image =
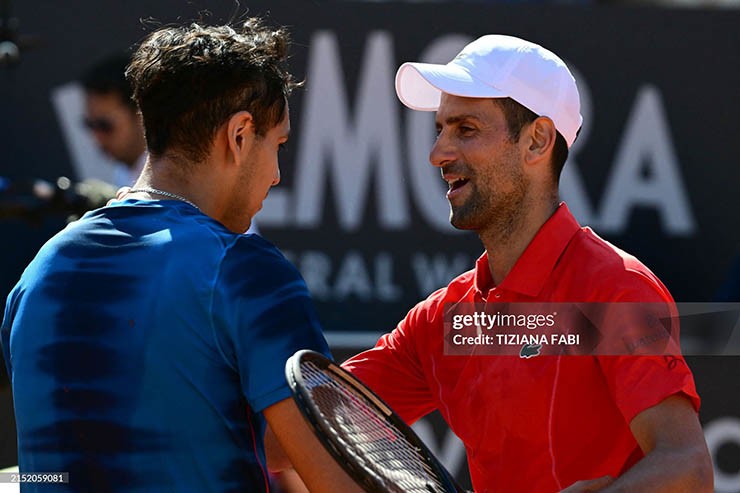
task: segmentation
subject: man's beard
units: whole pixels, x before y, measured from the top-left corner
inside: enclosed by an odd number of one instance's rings
[[[521,173],[516,173],[512,178],[513,188],[505,193],[499,191],[488,194],[478,189],[474,183],[469,183],[473,188],[469,198],[462,204],[455,207],[451,205],[450,220],[453,227],[463,230],[470,230],[478,232],[489,231],[501,237],[506,237],[516,229],[525,213],[525,204],[526,192],[529,185],[527,180]]]

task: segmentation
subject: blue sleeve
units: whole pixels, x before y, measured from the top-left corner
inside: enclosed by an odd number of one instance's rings
[[[214,329],[222,351],[230,365],[237,370],[240,376],[242,392],[254,411],[258,412],[290,396],[284,370],[286,360],[300,349],[310,349],[331,356],[306,285],[296,268],[286,260],[278,250],[264,239],[251,235],[239,239],[224,258],[217,281],[213,305]]]
[[[10,356],[10,330],[11,328],[15,310],[14,308],[16,304],[15,300],[16,289],[12,290],[7,299],[6,302],[2,324],[0,327],[0,344],[2,347],[2,352],[7,372],[8,377],[12,382],[12,368]]]

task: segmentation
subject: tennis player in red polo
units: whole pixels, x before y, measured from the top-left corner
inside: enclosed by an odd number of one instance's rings
[[[700,403],[691,372],[680,355],[505,356],[456,356],[445,354],[444,314],[445,304],[482,303],[491,311],[500,303],[600,302],[659,303],[675,311],[673,299],[661,281],[642,263],[581,226],[558,196],[558,178],[582,122],[576,81],[560,58],[538,45],[510,36],[489,35],[472,42],[448,65],[406,63],[397,71],[396,88],[400,100],[411,109],[436,112],[437,139],[429,158],[449,184],[450,220],[456,228],[477,231],[486,250],[473,268],[414,307],[392,333],[383,336],[374,348],[355,356],[344,365],[388,402],[407,422],[413,422],[437,408],[465,445],[475,492],[545,492],[626,491],[712,492],[712,466],[697,415]]]

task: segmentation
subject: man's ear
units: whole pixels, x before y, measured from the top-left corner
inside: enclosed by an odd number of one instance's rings
[[[241,111],[232,115],[226,125],[228,148],[234,159],[238,161],[239,156],[243,155],[244,151],[251,147],[255,137],[255,131],[253,118],[250,112],[246,111]]]
[[[527,126],[524,131],[525,135],[524,143],[526,147],[524,151],[525,161],[529,163],[540,162],[543,158],[549,161],[556,139],[557,131],[553,122],[550,118],[540,116]]]

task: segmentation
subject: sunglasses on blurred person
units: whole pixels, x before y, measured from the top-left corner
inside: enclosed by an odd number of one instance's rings
[[[112,121],[106,118],[84,118],[82,123],[84,127],[93,132],[110,133],[114,130],[114,125]]]

